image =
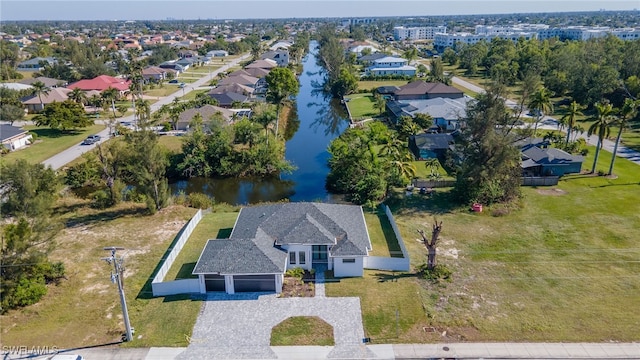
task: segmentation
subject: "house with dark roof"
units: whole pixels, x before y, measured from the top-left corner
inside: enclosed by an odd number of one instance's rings
[[[454,139],[451,134],[443,133],[425,133],[412,136],[409,139],[409,148],[418,160],[423,160],[431,158],[437,158],[441,160],[446,159],[446,153],[454,147]]]
[[[374,61],[388,56],[387,54],[383,53],[371,53],[373,54],[364,55],[359,58],[357,61],[363,65],[367,66],[371,64]]]
[[[549,147],[540,147],[533,144],[528,144],[521,147],[521,166],[523,170],[523,176],[562,176],[566,174],[576,173],[580,173],[582,164],[584,160],[584,156],[574,155],[570,154],[560,149]]]
[[[428,83],[422,80],[418,80],[399,87],[399,88],[394,94],[394,100],[407,100],[430,99],[439,97],[444,98],[452,98],[450,99],[460,98],[464,96],[463,92],[457,88],[440,83]]]
[[[281,203],[242,208],[239,214],[229,239],[217,239],[208,241],[195,266],[193,274],[199,276],[200,292],[215,291],[225,291],[230,294],[243,291],[270,291],[281,292],[285,270],[294,268],[312,269],[314,265],[322,265],[333,271],[335,277],[354,277],[363,275],[364,258],[368,256],[372,248],[361,206],[318,203]]]
[[[32,139],[32,135],[28,133],[28,131],[11,125],[5,124],[0,124],[0,142],[3,147],[11,151],[24,147],[31,144]]]
[[[233,92],[229,91],[230,92],[215,93],[209,92],[208,94],[211,98],[215,99],[220,107],[229,108],[235,103],[245,103],[249,101],[249,97],[245,94]]]
[[[57,64],[57,60],[52,57],[38,57],[23,61],[17,64],[16,70],[21,71],[40,71],[44,69],[44,64],[53,65]]]

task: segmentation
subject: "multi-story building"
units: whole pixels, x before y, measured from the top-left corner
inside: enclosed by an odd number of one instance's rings
[[[440,51],[447,47],[454,47],[456,43],[459,43],[471,45],[479,42],[483,40],[489,42],[495,37],[510,40],[516,42],[521,38],[528,40],[535,38],[537,38],[537,33],[533,32],[502,32],[504,33],[492,34],[482,34],[460,33],[446,34],[448,33],[439,33],[435,34],[434,43],[435,48]]]
[[[437,33],[446,33],[447,29],[446,26],[436,26],[414,27],[409,27],[399,26],[393,28],[394,36],[395,41],[406,40],[413,40],[434,39],[434,35]]]

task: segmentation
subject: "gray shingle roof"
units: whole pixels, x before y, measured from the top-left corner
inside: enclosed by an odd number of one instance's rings
[[[352,205],[346,205],[315,203],[289,203],[285,204],[274,204],[246,207],[241,210],[229,240],[209,240],[193,272],[194,274],[209,273],[236,274],[271,273],[280,273],[285,271],[287,252],[279,246],[292,244],[321,245],[329,245],[330,256],[367,256],[371,246],[361,207]]]
[[[583,162],[584,158],[582,156],[574,155],[568,153],[562,150],[556,148],[552,148],[542,149],[535,146],[531,146],[522,151],[526,161],[526,159],[532,160],[540,165],[547,164],[553,164],[558,165],[574,163],[579,162]]]
[[[11,125],[5,124],[0,124],[0,140],[3,141],[7,140],[27,132],[26,130]],[[4,120],[6,119],[1,119]]]
[[[287,252],[272,246],[265,247],[264,244],[260,245],[261,240],[255,239],[221,239],[217,240],[209,240],[206,245],[193,271],[193,274],[246,274],[281,273],[285,271],[287,256]]]
[[[439,133],[437,134],[420,134],[412,136],[409,140],[414,142],[417,148],[422,149],[433,150],[437,150],[448,149],[454,140],[452,135],[443,133]]]

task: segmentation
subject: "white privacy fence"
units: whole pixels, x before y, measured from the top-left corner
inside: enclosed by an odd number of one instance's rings
[[[198,211],[187,224],[183,229],[178,240],[174,244],[167,257],[161,260],[163,262],[161,267],[152,281],[152,290],[154,296],[162,296],[192,292],[199,292],[199,286],[198,279],[189,279],[170,281],[164,282],[164,279],[169,270],[193,231],[202,218],[202,210],[198,210]]]
[[[401,250],[403,256],[402,258],[396,257],[389,257],[369,256],[364,258],[364,268],[370,269],[400,271],[410,271],[410,261],[409,254],[405,246],[404,242],[391,211],[387,205],[383,205],[384,207],[385,213],[391,225]]]

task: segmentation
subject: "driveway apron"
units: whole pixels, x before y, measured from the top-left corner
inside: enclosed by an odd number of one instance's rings
[[[362,345],[364,335],[359,298],[329,298],[325,297],[305,298],[278,298],[273,294],[249,293],[230,295],[222,293],[210,293],[196,322],[189,347],[177,359],[268,359],[277,357],[270,347],[271,328],[290,317],[297,316],[317,316],[331,325],[334,332],[335,346],[328,358],[362,358],[375,356]]]

